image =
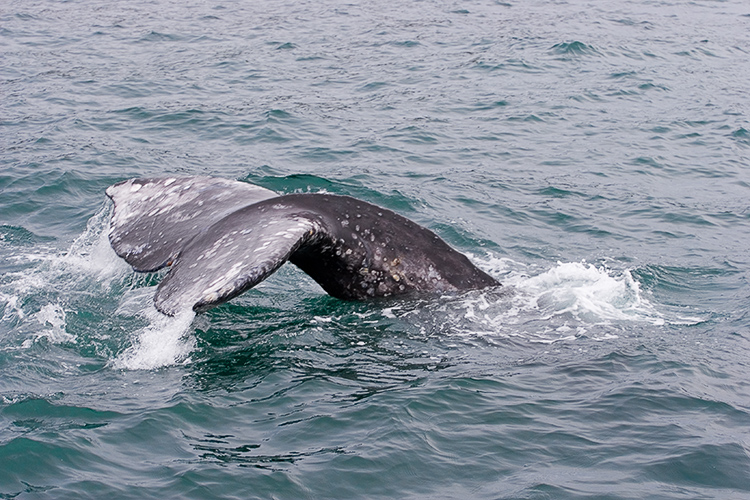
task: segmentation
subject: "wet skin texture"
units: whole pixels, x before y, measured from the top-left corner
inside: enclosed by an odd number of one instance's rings
[[[354,300],[424,293],[448,293],[499,286],[496,280],[476,267],[462,254],[453,249],[431,231],[389,210],[351,197],[326,194],[293,194],[279,196],[272,192],[246,183],[201,177],[176,179],[132,179],[109,187],[107,193],[115,203],[109,239],[115,251],[137,270],[150,271],[169,265],[173,267],[159,286],[154,300],[157,309],[169,316],[188,308],[201,311],[229,300],[261,282],[288,260],[308,274],[329,294],[340,299]]]

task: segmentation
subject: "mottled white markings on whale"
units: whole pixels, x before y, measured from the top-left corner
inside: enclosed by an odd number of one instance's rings
[[[259,283],[288,261],[298,266],[334,297],[351,300],[426,292],[452,292],[500,285],[496,280],[476,267],[462,254],[453,249],[431,231],[391,211],[350,197],[325,194],[304,194],[278,195],[267,189],[241,182],[209,177],[131,179],[111,186],[105,191],[115,204],[109,237],[115,251],[138,271],[152,271],[171,265],[171,270],[158,287],[154,300],[157,310],[172,316],[185,309],[203,310],[227,301]],[[357,221],[353,231],[347,230],[349,217],[353,212]]]

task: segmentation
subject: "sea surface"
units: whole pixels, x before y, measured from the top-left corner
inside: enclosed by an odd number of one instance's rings
[[[750,6],[745,0],[568,0],[274,1],[206,0],[4,0],[0,6],[0,499],[747,499],[750,495]],[[446,296],[355,303],[333,299],[291,264],[243,296],[203,314],[167,318],[156,311],[151,300],[163,273],[137,274],[111,251],[106,235],[112,210],[105,187],[133,176],[211,175],[253,183],[282,193],[317,192],[348,194],[388,208],[428,227],[504,284],[502,289]]]

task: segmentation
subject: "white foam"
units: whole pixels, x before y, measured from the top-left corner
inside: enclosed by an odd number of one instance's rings
[[[380,310],[381,318],[403,320],[407,323],[438,335],[469,340],[478,339],[491,343],[510,338],[545,344],[572,341],[587,335],[597,341],[610,341],[618,338],[626,331],[639,324],[661,325],[682,323],[685,318],[673,318],[648,299],[629,270],[614,270],[602,265],[595,265],[584,262],[559,263],[541,272],[530,271],[527,265],[507,259],[490,256],[479,258],[472,256],[476,263],[503,283],[503,288],[471,292],[457,297],[447,296],[436,302],[428,302],[423,305],[405,303]]]
[[[61,305],[49,303],[43,306],[33,317],[37,321],[45,328],[41,331],[34,334],[34,339],[27,339],[22,343],[22,347],[27,348],[40,339],[45,338],[50,342],[57,344],[63,343],[76,342],[76,335],[66,332],[66,314]]]
[[[54,249],[34,248],[33,251],[11,256],[11,260],[20,265],[36,265],[23,271],[7,273],[4,277],[0,294],[0,300],[6,302],[6,316],[9,305],[20,319],[34,312],[22,310],[23,299],[40,291],[56,293],[73,291],[82,287],[88,287],[92,277],[96,280],[98,288],[107,288],[114,280],[123,278],[131,272],[130,267],[117,257],[109,244],[107,236],[108,219],[111,207],[105,206],[89,220],[86,230],[73,242],[67,252],[61,253]]]
[[[584,263],[562,263],[558,262],[556,266],[536,276],[518,280],[514,285],[519,291],[518,303],[523,309],[540,311],[543,320],[557,316],[568,315],[579,321],[590,324],[598,324],[611,321],[639,321],[660,325],[665,323],[664,318],[643,295],[638,284],[628,270],[616,272],[605,267]]]
[[[0,302],[3,306],[1,321],[20,334],[20,348],[29,348],[42,338],[56,344],[77,342],[77,335],[67,331],[67,313],[73,297],[106,295],[112,293],[112,284],[120,285],[132,276],[132,269],[113,252],[108,240],[108,230],[111,205],[107,204],[88,221],[87,228],[71,245],[67,252],[62,253],[53,248],[47,249],[38,247],[12,257],[15,263],[27,267],[22,271],[6,273],[0,283]],[[185,360],[193,345],[192,341],[182,339],[192,320],[193,314],[172,319],[158,313],[152,305],[153,288],[136,288],[119,290],[121,305],[113,314],[118,318],[127,321],[135,315],[146,316],[149,325],[133,333],[134,344],[117,359],[115,364],[128,368],[147,368],[168,365]],[[144,315],[139,311],[152,311]]]
[[[3,316],[0,321],[10,321],[14,316],[19,319],[24,319],[25,314],[18,303],[19,297],[16,295],[12,295],[0,292],[0,303],[4,304]]]
[[[58,304],[47,304],[41,308],[41,310],[35,314],[35,319],[42,325],[51,327],[52,329],[59,330],[63,330],[66,325],[66,314],[62,307]]]
[[[134,333],[132,345],[115,358],[112,364],[115,368],[133,370],[150,370],[172,365],[188,363],[196,342],[194,337],[189,331],[195,314],[191,309],[171,317],[161,314],[152,306],[144,312],[149,324]]]

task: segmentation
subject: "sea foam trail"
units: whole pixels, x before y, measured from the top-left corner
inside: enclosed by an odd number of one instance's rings
[[[513,336],[527,336],[530,341],[545,342],[574,339],[588,334],[595,340],[606,340],[618,337],[618,333],[644,323],[654,326],[698,324],[703,318],[685,315],[653,301],[651,295],[643,290],[630,269],[614,270],[603,264],[597,265],[585,262],[559,262],[546,271],[530,276],[523,265],[512,261],[490,258],[489,267],[504,267],[507,273],[501,280],[515,291],[509,299],[510,306],[493,315],[497,306],[483,297],[478,306],[472,308],[486,310],[490,313],[475,316],[477,322],[498,332],[511,331]],[[529,324],[535,325],[527,330],[522,327]]]

